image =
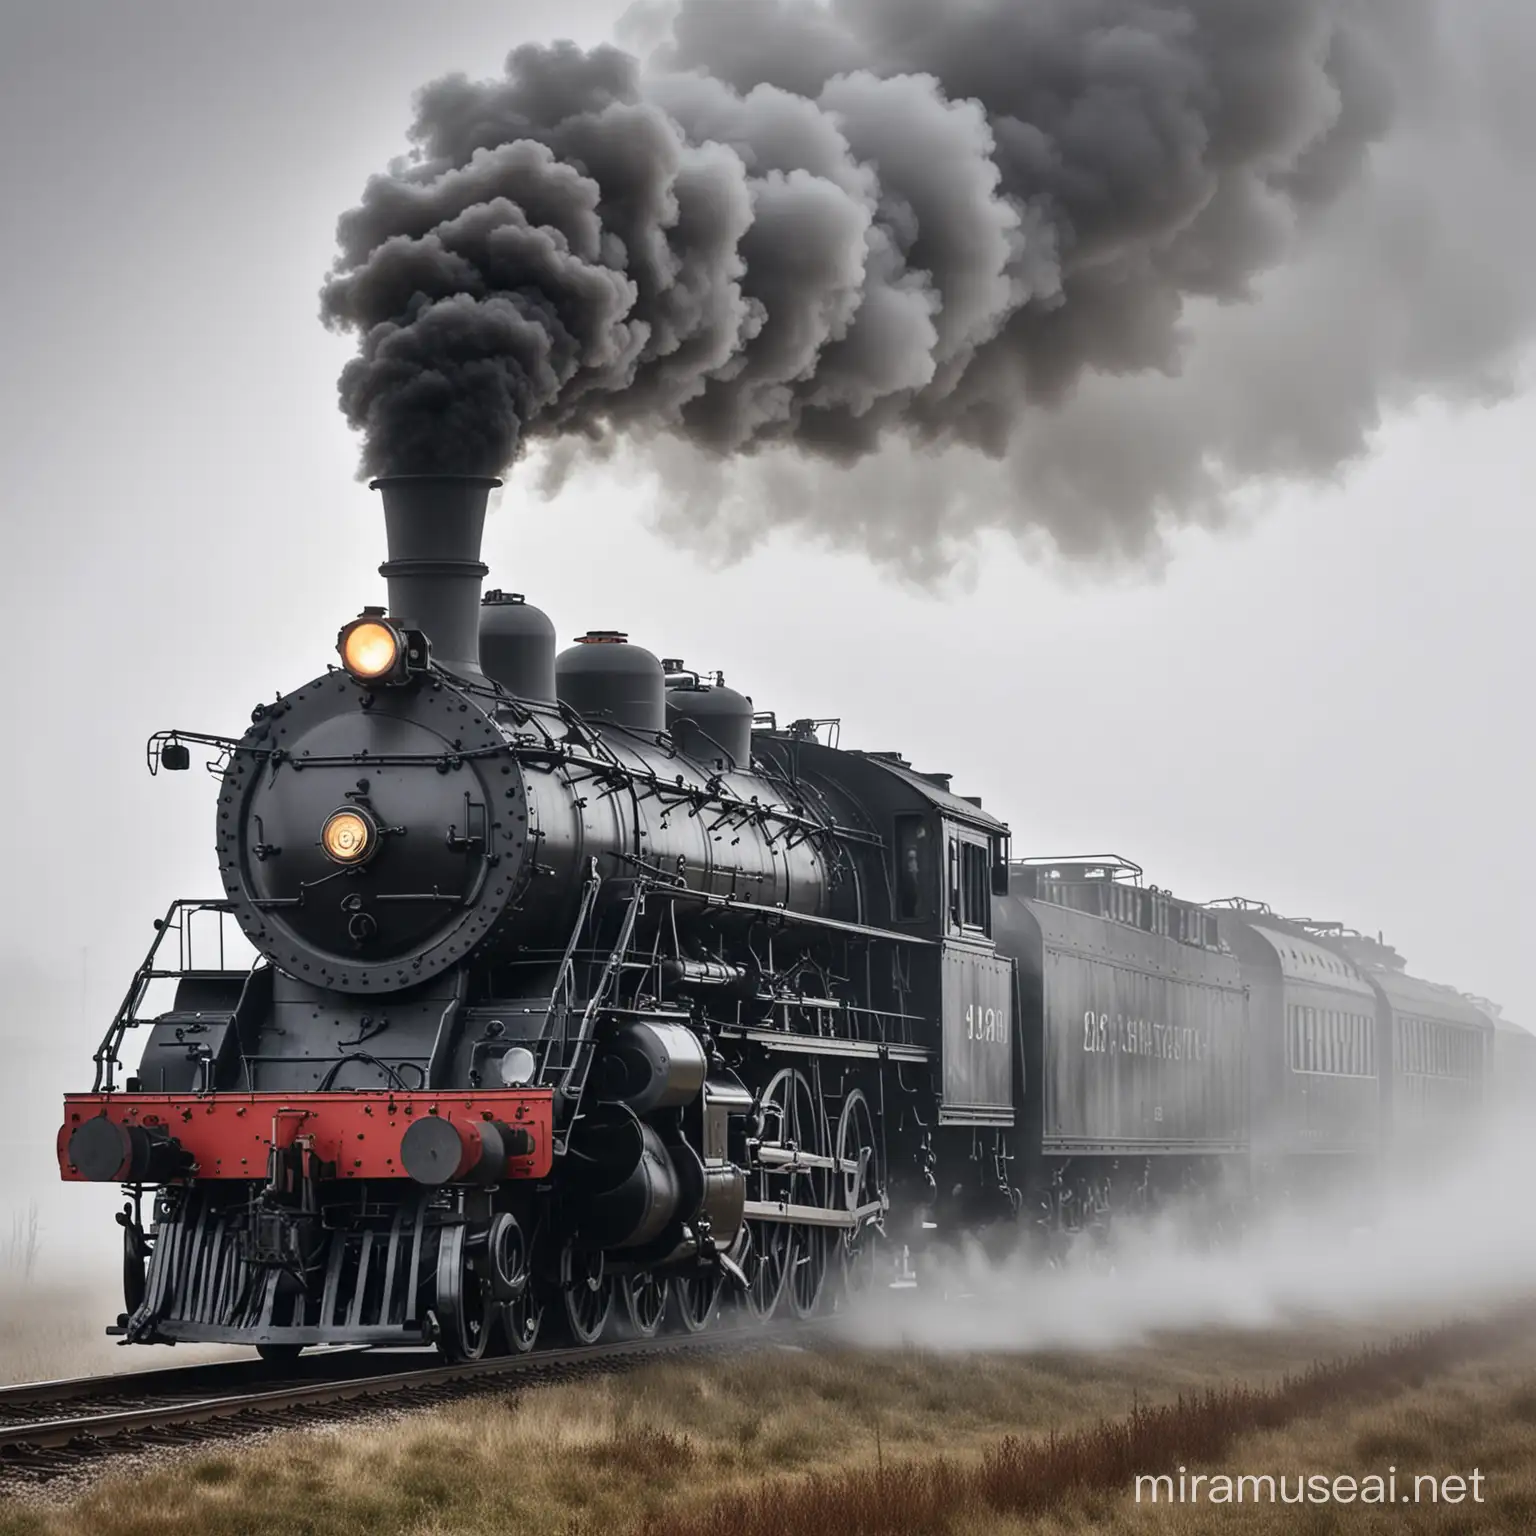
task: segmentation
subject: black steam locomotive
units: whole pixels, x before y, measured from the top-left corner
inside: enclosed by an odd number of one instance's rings
[[[257,710],[240,740],[170,731],[151,740],[151,768],[186,769],[194,745],[213,748],[222,899],[173,903],[97,1054],[93,1091],[68,1096],[57,1148],[63,1177],[124,1185],[125,1341],[242,1341],[278,1357],[315,1343],[435,1343],[453,1359],[532,1346],[549,1325],[592,1343],[618,1308],[633,1332],[705,1328],[727,1295],[756,1315],[807,1315],[908,1265],[926,1240],[983,1227],[1068,1232],[1227,1173],[1288,1180],[1323,1159],[1359,1159],[1478,1110],[1500,1058],[1492,1014],[1449,990],[1409,980],[1386,949],[1237,903],[1218,910],[1173,900],[1119,860],[1012,860],[1006,824],[893,753],[839,750],[834,721],[779,724],[734,690],[601,631],[557,655],[550,621],[518,597],[480,593],[487,478],[383,479],[389,610],[366,610],[339,633],[340,666]],[[133,1031],[143,1048],[131,1075],[122,1056]]]

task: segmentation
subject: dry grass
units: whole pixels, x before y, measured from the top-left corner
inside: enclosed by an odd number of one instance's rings
[[[1464,1356],[1508,1340],[1508,1326],[1482,1325],[1427,1334],[1307,1370],[1267,1387],[1238,1383],[1179,1397],[1174,1403],[1135,1406],[1127,1416],[1040,1438],[1005,1437],[975,1460],[946,1456],[886,1464],[883,1458],[796,1480],[762,1480],[750,1491],[717,1497],[709,1506],[686,1516],[671,1510],[640,1528],[643,1536],[788,1536],[807,1531],[837,1531],[869,1536],[944,1536],[1008,1518],[1058,1517],[1095,1494],[1123,1500],[1139,1473],[1218,1467],[1243,1439],[1362,1398],[1377,1400],[1416,1384]],[[1431,1445],[1389,1438],[1369,1445],[1396,1458],[1418,1453],[1416,1471],[1430,1470]],[[1309,1470],[1347,1471],[1333,1458],[1313,1463]],[[1258,1463],[1264,1472],[1293,1469],[1286,1461]],[[1100,1521],[1109,1510],[1083,1511]],[[1294,1511],[1284,1507],[1279,1514],[1294,1521]]]
[[[1397,1468],[1400,1474],[1468,1475],[1475,1467],[1484,1474],[1484,1504],[1309,1505],[1301,1507],[1136,1504],[1126,1488],[1069,1498],[1048,1517],[1022,1517],[994,1513],[964,1528],[981,1536],[1017,1536],[1085,1530],[1095,1525],[1157,1536],[1269,1536],[1346,1531],[1352,1536],[1470,1535],[1483,1532],[1514,1533],[1536,1529],[1536,1342],[1527,1339],[1496,1357],[1469,1363],[1430,1377],[1382,1401],[1337,1405],[1278,1429],[1249,1435],[1201,1471],[1275,1475],[1319,1472],[1363,1478]]]
[[[69,1507],[0,1509],[0,1536],[62,1536],[84,1527],[103,1536],[277,1536],[435,1536],[439,1533],[784,1532],[1062,1531],[1122,1519],[1146,1530],[1223,1530],[1234,1516],[1248,1529],[1329,1529],[1320,1514],[1371,1531],[1367,1510],[1282,1510],[1152,1509],[1131,1504],[1127,1471],[1139,1457],[1184,1456],[1250,1471],[1371,1469],[1389,1451],[1417,1470],[1465,1470],[1474,1458],[1498,1478],[1491,1491],[1513,1513],[1536,1487],[1536,1340],[1523,1339],[1488,1365],[1449,1366],[1443,1345],[1355,1362],[1352,1376],[1299,1378],[1269,1399],[1256,1386],[1349,1347],[1339,1329],[1295,1335],[1185,1338],[1111,1356],[961,1357],[912,1351],[880,1355],[774,1348],[726,1360],[657,1363],[629,1374],[472,1402],[374,1429],[284,1435],[260,1447],[181,1457],[141,1479],[103,1482]],[[1233,1381],[1252,1387],[1210,1400],[1204,1391]],[[1424,1512],[1386,1516],[1398,1529]]]
[[[1342,1406],[1273,1432],[1248,1437],[1211,1470],[1286,1473],[1293,1479],[1301,1471],[1360,1477],[1385,1474],[1389,1465],[1409,1474],[1468,1475],[1475,1468],[1484,1473],[1484,1503],[1326,1506],[1136,1506],[1127,1494],[1075,1502],[1062,1513],[1062,1529],[1096,1518],[1155,1536],[1216,1536],[1240,1530],[1246,1536],[1287,1536],[1293,1532],[1347,1531],[1352,1536],[1415,1536],[1419,1533],[1512,1533],[1536,1530],[1536,1350],[1525,1347],[1509,1358],[1459,1370],[1402,1393],[1386,1404]],[[998,1517],[972,1527],[986,1536],[1008,1536],[1047,1529],[1043,1523]]]

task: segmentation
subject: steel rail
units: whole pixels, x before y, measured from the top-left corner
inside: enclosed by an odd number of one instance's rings
[[[387,1358],[384,1350],[369,1352],[357,1344],[316,1348],[293,1362],[281,1364],[246,1356],[159,1367],[103,1372],[97,1375],[55,1378],[0,1384],[0,1429],[5,1429],[5,1416],[15,1410],[25,1410],[52,1403],[89,1402],[97,1399],[190,1393],[207,1395],[227,1377],[232,1384],[280,1382],[308,1375],[317,1379],[332,1361],[346,1359],[355,1367],[363,1360]],[[407,1352],[403,1349],[390,1352],[396,1356]]]

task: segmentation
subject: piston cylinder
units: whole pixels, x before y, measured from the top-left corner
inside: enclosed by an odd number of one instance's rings
[[[681,1215],[682,1192],[676,1168],[655,1129],[640,1122],[621,1107],[598,1110],[580,1124],[580,1134],[572,1143],[572,1189],[576,1192],[579,1236],[587,1246],[607,1249],[643,1247],[652,1243]]]
[[[595,1094],[601,1101],[624,1104],[638,1116],[679,1107],[698,1099],[709,1067],[702,1040],[683,1024],[639,1021],[627,1025],[606,1043],[594,1064],[590,1084]]]

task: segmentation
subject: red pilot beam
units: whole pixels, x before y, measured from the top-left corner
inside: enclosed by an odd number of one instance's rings
[[[546,1177],[552,1162],[552,1091],[521,1089],[452,1092],[363,1090],[292,1094],[265,1093],[197,1095],[126,1093],[68,1095],[56,1147],[62,1179],[73,1182],[162,1182],[175,1179],[265,1179],[271,1147],[289,1145],[301,1135],[335,1179],[404,1179],[418,1177],[406,1164],[406,1143],[410,1139],[412,1164],[435,1176],[452,1142],[459,1150],[450,1176],[418,1178],[427,1185],[465,1179],[479,1182]],[[440,1149],[433,1158],[423,1155],[429,1145]]]

